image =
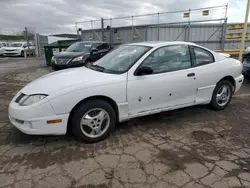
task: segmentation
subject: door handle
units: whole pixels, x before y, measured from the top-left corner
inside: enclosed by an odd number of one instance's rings
[[[188,77],[192,77],[195,76],[195,73],[191,73],[187,74]]]

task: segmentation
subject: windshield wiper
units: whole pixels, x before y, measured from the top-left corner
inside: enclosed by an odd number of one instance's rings
[[[103,72],[105,69],[104,67],[98,65],[94,65],[92,64],[88,67],[92,67],[99,71]]]

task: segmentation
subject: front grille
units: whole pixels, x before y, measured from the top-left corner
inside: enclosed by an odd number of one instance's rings
[[[64,65],[68,63],[67,62],[71,59],[64,59],[56,58],[55,62],[56,60],[56,64],[60,65]]]
[[[18,103],[19,103],[21,99],[26,95],[22,93],[16,98],[15,102]]]
[[[17,51],[15,50],[10,50],[6,49],[5,51]]]

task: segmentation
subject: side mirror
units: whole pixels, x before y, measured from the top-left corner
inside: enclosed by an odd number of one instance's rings
[[[91,54],[96,54],[98,51],[98,49],[96,48],[92,48],[91,50]]]
[[[27,46],[23,46],[23,48],[27,48]]]
[[[153,69],[150,67],[146,66],[142,66],[141,68],[140,66],[136,73],[136,75],[140,75],[138,76],[144,75],[148,75],[153,73]]]

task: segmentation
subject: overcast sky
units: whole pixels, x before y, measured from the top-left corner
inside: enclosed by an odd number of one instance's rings
[[[44,34],[67,33],[75,33],[75,22],[95,19],[116,17],[152,13],[171,11],[213,6],[229,4],[228,14],[228,22],[243,22],[246,5],[246,0],[179,0],[101,0],[0,0],[0,33],[12,33],[21,30],[26,26],[31,29],[36,31],[38,33]],[[180,14],[174,14],[166,16],[167,15],[161,17],[161,22],[182,21],[183,17],[182,13]],[[225,10],[221,9],[217,9],[212,12],[209,18],[218,18],[223,17]],[[156,23],[156,17],[146,18],[138,18],[134,20],[135,24],[145,23],[149,20]],[[130,24],[131,20],[114,21],[113,26],[117,26],[122,23]],[[192,15],[192,19],[200,19],[200,13],[197,12]],[[80,25],[78,26],[86,29],[91,27],[90,23]],[[95,25],[99,25],[101,24],[96,22]],[[110,23],[106,22],[104,23],[107,25]]]

